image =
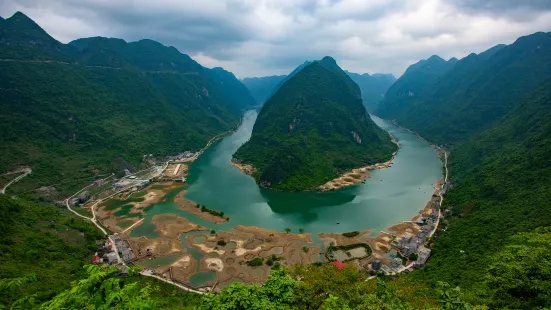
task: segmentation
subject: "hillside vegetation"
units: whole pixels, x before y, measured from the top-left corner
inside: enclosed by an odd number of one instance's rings
[[[390,136],[372,122],[362,103],[360,91],[358,87],[338,66],[332,58],[327,57],[306,66],[287,81],[262,108],[254,126],[251,139],[240,148],[234,155],[237,160],[254,166],[257,170],[253,175],[259,184],[283,190],[297,190],[314,189],[350,169],[388,160],[396,147],[390,140]]]
[[[549,211],[549,193],[551,193],[551,79],[535,89],[521,104],[504,119],[485,132],[474,136],[452,152],[450,159],[451,165],[451,175],[458,186],[446,195],[444,207],[450,210],[450,222],[446,230],[436,239],[432,257],[427,267],[423,272],[423,276],[434,281],[446,281],[475,289],[483,282],[485,272],[494,259],[493,255],[506,245],[509,237],[518,232],[526,232],[541,226],[551,226],[551,215]],[[551,281],[549,276],[546,281]]]
[[[411,66],[406,72],[389,90],[381,107],[376,114],[388,119],[395,119],[398,123],[415,131],[434,142],[452,145],[486,129],[519,106],[523,98],[537,86],[551,77],[551,33],[540,32],[520,38],[508,46],[500,45],[478,55],[472,54],[462,59],[433,79],[412,79],[417,72],[417,65]],[[421,92],[412,91],[410,97],[405,94],[419,83],[425,85],[425,91]],[[394,90],[399,85],[403,85],[401,93]],[[392,97],[403,93],[403,98]]]
[[[123,40],[97,37],[77,40],[65,45],[57,42],[21,12],[5,20],[0,20],[0,161],[0,171],[8,171],[18,166],[31,166],[34,173],[9,189],[17,194],[45,186],[55,186],[48,190],[51,199],[63,196],[96,176],[114,171],[121,172],[125,168],[138,169],[145,154],[160,156],[188,150],[199,150],[214,136],[235,127],[239,123],[242,111],[255,103],[247,88],[230,73],[220,68],[206,69],[174,48],[149,40],[128,43]]]

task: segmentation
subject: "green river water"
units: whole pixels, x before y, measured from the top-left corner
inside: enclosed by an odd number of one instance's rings
[[[244,116],[242,124],[235,133],[215,143],[200,156],[190,167],[186,197],[211,209],[224,212],[232,220],[221,224],[214,224],[181,210],[173,202],[162,202],[149,207],[143,224],[134,229],[131,236],[159,237],[150,219],[156,214],[175,213],[208,228],[218,230],[229,230],[236,225],[258,226],[267,229],[279,231],[289,228],[296,233],[301,227],[308,233],[313,233],[314,243],[320,244],[316,234],[320,232],[344,232],[369,229],[376,233],[402,221],[409,220],[423,208],[433,193],[433,184],[442,177],[442,164],[435,152],[428,144],[414,135],[376,117],[372,116],[377,125],[391,133],[399,142],[401,146],[390,168],[372,171],[370,178],[365,183],[328,192],[281,192],[258,187],[253,179],[229,164],[233,153],[245,142],[249,139],[257,115],[256,111],[248,111]],[[190,283],[199,285],[213,278],[214,273],[201,273],[195,275]],[[194,257],[199,258],[203,255],[192,249]],[[177,189],[166,196],[172,196],[183,189]],[[183,246],[189,250],[189,246],[183,242]],[[179,240],[185,240],[184,234]]]

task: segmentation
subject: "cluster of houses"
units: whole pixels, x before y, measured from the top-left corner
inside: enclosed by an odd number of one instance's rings
[[[68,203],[72,206],[78,206],[84,204],[90,200],[91,199],[91,195],[89,191],[84,191],[77,196],[72,198]],[[58,207],[63,208],[65,207],[65,201],[57,201],[56,204]]]
[[[131,248],[127,242],[123,240],[117,235],[112,235],[110,239],[114,241],[119,253],[121,253],[121,257],[125,262],[129,262],[134,260],[136,257],[133,252]]]
[[[111,265],[117,265],[122,262],[118,261],[119,257],[115,251],[115,248],[110,240],[113,240],[114,244],[121,255],[120,255],[124,262],[129,262],[133,261],[136,257],[129,246],[126,241],[122,240],[118,235],[112,235],[104,241],[97,241],[98,248],[98,252],[96,252],[92,259],[92,262],[98,264],[105,263]]]
[[[191,158],[196,154],[190,151],[186,151],[178,154],[174,156],[168,156],[165,158],[169,161],[175,161],[187,159]]]
[[[392,258],[386,266],[379,267],[380,263],[376,264],[372,261],[372,269],[376,270],[380,269],[386,273],[393,273],[402,270],[403,266],[403,258],[414,259],[415,266],[419,266],[424,265],[430,256],[431,250],[425,246],[425,242],[437,223],[438,219],[438,209],[440,206],[440,202],[436,199],[432,201],[430,211],[422,216],[416,223],[421,228],[414,234],[409,234],[409,233],[395,239],[392,244],[401,257],[398,257]],[[374,269],[377,265],[378,269]]]

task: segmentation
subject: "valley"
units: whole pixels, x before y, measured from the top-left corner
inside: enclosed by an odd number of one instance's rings
[[[481,310],[496,309],[543,310],[551,308],[551,62],[551,32],[535,32],[551,27],[549,8],[528,3],[479,7],[451,1],[359,5],[353,1],[275,2],[205,5],[201,1],[190,5],[140,2],[120,8],[87,1],[66,3],[71,13],[49,3],[8,1],[1,6],[0,39],[0,309],[133,309],[240,310],[249,309],[336,310],[370,309]],[[24,7],[33,18],[15,10]],[[388,18],[366,20],[380,13]]]
[[[393,243],[394,239],[410,235],[430,237],[436,228],[441,185],[441,163],[433,148],[415,135],[377,118],[373,117],[378,125],[392,134],[401,147],[390,164],[377,167],[363,183],[327,192],[282,192],[259,188],[249,176],[243,174],[230,164],[232,154],[250,135],[257,112],[250,111],[245,114],[242,124],[235,132],[204,148],[202,152],[151,170],[154,174],[126,177],[127,181],[113,180],[113,185],[133,181],[116,194],[110,189],[95,196],[109,198],[100,202],[93,200],[79,209],[94,209],[94,216],[101,225],[124,240],[132,254],[124,261],[146,268],[147,272],[197,291],[217,291],[236,281],[248,284],[265,282],[273,267],[321,262],[329,260],[328,249],[333,246],[352,246],[366,243],[370,252],[359,259],[350,259],[350,263],[367,270],[374,260],[380,260],[386,266],[391,264],[392,256],[398,249]],[[394,197],[393,191],[407,189],[402,199],[417,202],[405,205],[401,200],[393,201],[384,196],[375,201],[361,197],[373,197],[373,191]],[[407,264],[385,269],[389,273],[401,272],[413,266],[414,260]],[[398,183],[406,174],[412,178],[403,187]],[[360,231],[356,236],[344,237],[343,232]],[[348,216],[339,210],[343,208],[356,210]],[[304,217],[314,211],[321,216],[314,218]],[[420,219],[426,219],[427,223],[419,224]],[[278,209],[284,205],[289,209]],[[416,170],[420,165],[424,170]]]

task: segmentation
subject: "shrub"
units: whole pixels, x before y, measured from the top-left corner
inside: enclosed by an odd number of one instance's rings
[[[263,258],[258,257],[256,258],[255,258],[246,262],[246,265],[251,266],[261,266],[263,262]]]
[[[347,232],[342,234],[343,236],[348,237],[354,237],[359,235],[361,233],[358,231],[353,231],[351,232]]]

